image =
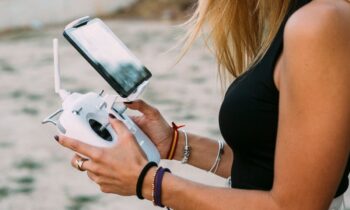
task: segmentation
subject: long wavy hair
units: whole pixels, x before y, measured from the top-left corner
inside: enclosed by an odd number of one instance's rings
[[[186,36],[184,50],[187,51],[199,35],[204,35],[206,42],[215,54],[217,59],[220,79],[224,87],[236,77],[240,75],[251,66],[258,62],[266,52],[278,31],[280,26],[288,12],[290,5],[293,0],[198,0],[196,9],[193,15],[187,23],[190,27]]]

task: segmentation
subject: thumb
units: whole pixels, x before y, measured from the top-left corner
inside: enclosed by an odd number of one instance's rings
[[[126,134],[130,133],[128,129],[124,123],[116,118],[113,114],[109,114],[109,121],[113,129],[114,129],[118,136],[122,136]]]
[[[124,123],[116,118],[113,114],[109,114],[109,120],[112,127],[116,132],[119,137],[123,137],[124,138],[119,138],[119,142],[123,141],[124,143],[128,142],[133,144],[130,145],[134,145],[134,149],[135,148],[141,153],[144,158],[147,158],[146,154],[144,152],[141,148],[141,147],[138,143],[135,137],[128,129],[124,124]],[[127,136],[128,135],[130,136]]]
[[[150,117],[158,114],[159,113],[158,110],[144,101],[142,100],[136,100],[130,103],[125,103],[125,105],[129,108],[133,110],[136,110],[142,113],[147,117]]]
[[[139,126],[141,126],[141,121],[143,118],[143,116],[130,116],[129,115],[130,119],[133,119],[131,120]]]

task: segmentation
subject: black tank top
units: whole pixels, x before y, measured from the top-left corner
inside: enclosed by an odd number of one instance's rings
[[[227,91],[219,113],[219,122],[221,133],[225,140],[234,152],[234,162],[232,166],[231,179],[233,188],[265,190],[271,190],[273,184],[274,168],[275,148],[277,133],[278,115],[279,93],[274,83],[273,76],[276,62],[282,51],[283,47],[283,34],[285,23],[292,13],[309,2],[311,0],[295,0],[290,10],[266,54],[260,62],[237,78],[229,87]],[[348,161],[347,167],[335,197],[344,193],[348,186],[348,177],[350,166]]]

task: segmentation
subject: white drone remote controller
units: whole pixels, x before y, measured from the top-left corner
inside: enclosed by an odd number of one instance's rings
[[[99,94],[91,92],[85,94],[75,93],[70,93],[60,88],[60,73],[58,53],[58,42],[55,38],[53,42],[54,46],[55,86],[55,91],[63,99],[62,108],[58,110],[45,119],[44,119],[42,123],[53,123],[57,128],[60,134],[73,138],[88,144],[100,147],[109,147],[115,145],[118,140],[118,135],[109,124],[108,118],[108,114],[111,113],[124,123],[134,136],[147,157],[148,161],[153,161],[157,163],[160,161],[160,154],[155,146],[144,132],[125,114],[126,106],[122,103],[116,103],[117,95],[103,95],[103,91]]]

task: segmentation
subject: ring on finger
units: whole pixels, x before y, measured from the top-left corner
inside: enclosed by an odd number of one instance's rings
[[[87,159],[76,159],[75,164],[76,162],[76,168],[77,166],[78,170],[82,171],[86,171],[82,168],[83,166],[83,165],[86,160]]]

